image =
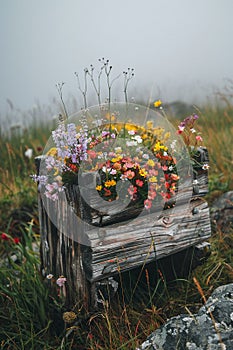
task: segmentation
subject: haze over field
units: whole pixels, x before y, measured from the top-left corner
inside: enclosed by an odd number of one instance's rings
[[[1,44],[0,87],[0,113],[2,119],[9,108],[6,98],[13,102],[14,108],[29,109],[37,102],[44,104],[50,103],[52,97],[57,96],[55,84],[62,81],[66,82],[66,95],[78,93],[74,71],[82,73],[83,68],[92,64],[98,68],[98,57],[110,58],[116,75],[128,67],[134,67],[136,74],[131,86],[137,92],[170,101],[180,99],[185,101],[192,100],[208,95],[212,88],[224,86],[226,79],[233,79],[233,48],[232,44],[233,30],[232,16],[233,4],[232,0],[179,0],[175,1],[167,0],[117,0],[84,0],[42,0],[38,1],[26,0],[0,0],[0,40]]]

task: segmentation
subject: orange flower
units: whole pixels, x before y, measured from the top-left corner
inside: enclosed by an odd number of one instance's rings
[[[113,164],[113,168],[116,170],[120,170],[121,168],[121,164],[118,162],[117,162]]]

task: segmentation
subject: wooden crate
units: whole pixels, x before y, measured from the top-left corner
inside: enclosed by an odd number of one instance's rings
[[[91,201],[92,197],[93,179],[90,173],[89,178],[86,182],[86,195],[89,195],[91,205],[87,205],[80,194],[80,189],[78,185],[67,185],[66,195],[75,215],[71,218],[68,214],[67,202],[63,204],[43,198],[38,190],[39,206],[39,215],[41,231],[41,268],[44,276],[51,274],[57,276],[64,275],[67,279],[66,287],[67,297],[67,304],[71,305],[80,302],[88,310],[98,304],[98,289],[101,283],[110,284],[113,289],[118,288],[113,278],[118,274],[144,265],[154,260],[158,260],[198,244],[210,238],[211,232],[208,203],[202,198],[208,191],[208,173],[202,169],[201,165],[208,162],[208,153],[206,149],[201,149],[196,160],[200,164],[193,169],[193,188],[188,187],[190,182],[177,192],[176,205],[168,204],[165,210],[155,210],[144,215],[143,208],[128,207],[124,211],[119,213],[116,206],[112,213],[105,214],[102,207],[102,213],[97,210],[93,210]],[[60,219],[60,225],[55,225],[51,217],[55,211]],[[37,158],[37,168],[39,169],[40,158]],[[65,225],[65,235],[61,225]]]

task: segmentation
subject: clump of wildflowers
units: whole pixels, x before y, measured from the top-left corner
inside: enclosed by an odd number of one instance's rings
[[[181,134],[183,138],[185,143],[189,150],[190,155],[193,162],[194,166],[196,165],[200,166],[201,165],[202,169],[206,171],[209,169],[209,165],[206,163],[204,164],[199,164],[195,156],[199,148],[203,147],[203,137],[202,137],[200,132],[195,128],[196,123],[199,118],[200,117],[196,114],[192,114],[184,119],[178,126],[177,134]]]
[[[178,127],[177,133],[182,135],[186,145],[192,149],[193,149],[202,144],[203,140],[202,135],[201,137],[200,132],[196,131],[195,127],[194,127],[196,122],[199,118],[199,117],[196,113],[185,118],[178,126]]]
[[[178,185],[179,177],[176,170],[176,161],[164,143],[170,138],[170,133],[164,133],[163,128],[155,128],[152,121],[147,121],[147,127],[142,127],[129,123],[113,123],[114,118],[107,115],[106,120],[111,119],[111,124],[108,123],[103,126],[89,130],[84,117],[82,121],[81,129],[77,129],[75,124],[71,123],[66,125],[61,121],[56,131],[52,131],[52,137],[56,147],[49,150],[45,159],[45,166],[47,171],[47,175],[32,176],[34,180],[39,182],[45,189],[45,195],[52,200],[57,200],[60,192],[64,191],[65,184],[74,181],[81,167],[86,171],[93,171],[98,172],[99,176],[96,184],[96,190],[103,199],[110,202],[119,198],[117,187],[119,183],[128,181],[128,185],[125,197],[134,202],[143,203],[146,209],[150,209],[153,202],[160,198],[166,201],[175,195]],[[159,106],[161,101],[157,101]]]

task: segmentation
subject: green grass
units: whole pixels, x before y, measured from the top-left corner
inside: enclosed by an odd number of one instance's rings
[[[39,237],[39,228],[37,202],[37,188],[28,175],[36,172],[33,159],[27,159],[24,153],[27,148],[32,148],[35,156],[41,153],[40,147],[44,146],[50,134],[50,129],[45,125],[25,131],[22,135],[15,135],[12,139],[2,135],[0,142],[1,161],[0,170],[0,231],[14,238],[19,237],[21,243],[15,244],[11,238],[0,241],[1,268],[0,273],[0,339],[1,349],[79,349],[100,350],[134,349],[154,330],[164,323],[166,319],[179,313],[195,313],[202,304],[203,295],[207,298],[216,287],[232,281],[233,274],[232,257],[233,235],[232,230],[226,237],[219,228],[213,228],[213,233],[210,239],[211,247],[211,255],[205,263],[194,270],[188,278],[179,278],[172,282],[167,282],[163,273],[155,267],[140,272],[141,278],[133,276],[133,274],[120,276],[120,281],[124,279],[118,293],[111,303],[105,302],[102,309],[86,317],[81,317],[74,323],[64,323],[62,317],[66,309],[62,300],[57,294],[56,288],[52,293],[48,286],[49,281],[43,281],[39,269],[40,262],[38,249]],[[210,203],[222,193],[233,189],[232,174],[232,164],[233,105],[228,99],[226,104],[207,104],[200,108],[198,121],[205,145],[208,149],[210,158],[209,186],[210,192],[206,198]],[[178,124],[182,119],[172,121]],[[193,277],[197,280],[199,285],[193,281]],[[155,269],[157,278],[152,274]]]

